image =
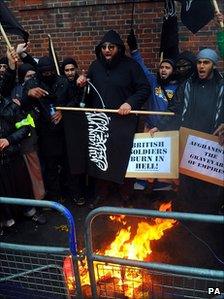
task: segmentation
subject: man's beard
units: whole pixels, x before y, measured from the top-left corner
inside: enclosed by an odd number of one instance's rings
[[[170,75],[166,78],[161,78],[159,73],[157,73],[157,82],[161,85],[165,85],[169,83],[173,80],[173,75],[172,74]]]

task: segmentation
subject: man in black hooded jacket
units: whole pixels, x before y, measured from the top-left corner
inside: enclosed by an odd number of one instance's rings
[[[87,77],[89,78],[99,92],[105,104],[105,108],[114,109],[119,109],[119,114],[128,114],[133,109],[140,109],[146,100],[150,93],[150,88],[144,73],[139,65],[132,59],[125,55],[125,46],[118,33],[113,30],[109,30],[104,36],[101,41],[96,47],[95,51],[97,58],[90,66]],[[97,93],[92,93],[88,104],[92,107],[97,108],[102,108],[102,104]],[[78,84],[83,84],[82,77],[77,80]]]
[[[68,97],[69,101],[68,106],[73,106],[78,107],[82,98],[82,90],[77,87],[77,85],[76,81],[79,75],[78,74],[78,66],[76,61],[72,57],[68,57],[64,59],[61,65],[61,71],[63,76],[67,79],[68,85]]]
[[[33,198],[31,183],[26,166],[20,151],[20,143],[24,138],[28,136],[30,130],[28,126],[21,126],[17,129],[15,124],[21,122],[24,116],[18,105],[15,104],[8,95],[9,95],[14,82],[15,74],[15,60],[18,59],[14,51],[15,50],[7,51],[8,63],[8,68],[2,78],[0,85],[0,196],[10,197]],[[10,207],[2,204],[0,212],[0,227],[4,226],[11,227],[15,223]],[[28,209],[29,213],[33,209]],[[35,212],[35,208],[32,212]]]
[[[92,84],[94,85],[98,92],[91,91],[89,96],[86,100],[86,106],[88,107],[112,109],[118,109],[118,113],[121,115],[128,115],[131,110],[140,109],[149,96],[150,94],[150,87],[143,71],[137,62],[135,62],[132,58],[125,56],[125,46],[118,33],[113,30],[109,30],[104,36],[99,44],[96,46],[95,51],[97,59],[90,65],[87,76]],[[120,189],[120,192],[124,200],[129,197],[126,190],[132,186],[127,187],[127,182],[126,181],[122,188],[124,192]],[[77,81],[77,85],[84,86],[87,80],[84,76],[80,76]],[[137,118],[132,121],[136,121],[136,127],[137,125]]]
[[[68,99],[68,84],[66,79],[58,75],[57,77],[53,61],[49,57],[45,56],[38,61],[37,68],[37,76],[27,81],[23,89],[23,103],[24,109],[33,110],[35,119],[38,137],[39,137],[38,142],[40,152],[40,156],[44,163],[44,168],[45,184],[47,191],[46,199],[59,199],[61,195],[60,184],[60,178],[61,176],[59,170],[64,162],[65,154],[65,150],[64,131],[61,118],[62,118],[60,111],[55,111],[54,115],[50,114],[51,108],[58,106],[66,106]]]

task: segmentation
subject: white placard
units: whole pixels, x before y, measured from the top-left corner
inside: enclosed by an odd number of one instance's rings
[[[210,140],[205,139],[197,136],[189,135],[187,139],[186,145],[183,154],[180,165],[181,168],[191,170],[189,171],[200,173],[198,174],[211,177],[220,180],[224,180],[224,149],[217,142]]]
[[[131,155],[129,161],[127,172],[135,172],[142,173],[148,172],[148,173],[152,172],[152,173],[156,172],[169,173],[171,170],[171,163],[170,159],[171,151],[171,141],[169,137],[165,137],[161,138],[139,138],[134,141]]]

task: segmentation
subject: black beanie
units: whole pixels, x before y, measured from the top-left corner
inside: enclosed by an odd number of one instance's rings
[[[23,83],[25,75],[26,75],[28,71],[33,70],[31,71],[36,71],[34,67],[31,64],[25,63],[21,65],[20,65],[18,69],[18,77],[19,83]]]
[[[4,64],[8,65],[8,61],[7,57],[3,57],[1,58],[0,59],[0,64]]]
[[[62,72],[64,73],[65,66],[69,64],[75,65],[73,66],[76,68],[78,68],[77,62],[75,61],[76,60],[70,57],[68,57],[64,59],[62,63],[61,68]]]
[[[195,56],[192,52],[188,51],[183,51],[185,52],[180,53],[177,58],[176,60],[176,64],[179,60],[182,60],[189,61],[192,65],[196,65],[196,54]]]
[[[168,59],[164,59],[160,62],[159,66],[161,66],[162,63],[165,62],[170,64],[173,68],[174,70],[175,68],[175,62],[171,59],[170,59],[166,58]]]
[[[39,72],[50,71],[56,70],[55,69],[54,63],[53,61],[50,57],[46,56],[42,57],[41,57],[38,62],[37,67]]]

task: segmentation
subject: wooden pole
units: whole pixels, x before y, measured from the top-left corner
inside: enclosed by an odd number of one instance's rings
[[[163,60],[163,52],[161,52],[160,57],[160,64]]]
[[[3,37],[10,52],[12,50],[13,48],[7,36],[3,27],[1,23],[0,24],[0,30]],[[17,64],[18,60],[16,58],[15,60],[15,68],[18,69],[17,66],[18,66]]]
[[[53,43],[51,37],[50,33],[49,35],[48,33],[49,43],[50,41],[50,46],[53,57],[54,62],[57,74],[58,75],[60,75],[59,67],[57,61],[57,60],[54,49]]]
[[[56,107],[57,110],[68,111],[74,111],[91,112],[95,112],[112,113],[118,113],[119,110],[117,109],[110,109],[92,108],[88,108],[70,107]],[[131,114],[148,115],[159,115],[172,116],[176,114],[172,112],[156,111],[149,111],[135,110],[131,110],[130,112]]]
[[[220,13],[220,11],[216,0],[213,0],[213,4],[216,12]],[[221,29],[222,28],[224,28],[224,23],[222,22],[220,22]]]
[[[0,30],[3,37],[9,49],[13,48],[12,47],[10,42],[7,36],[3,27],[1,23],[0,24]]]

